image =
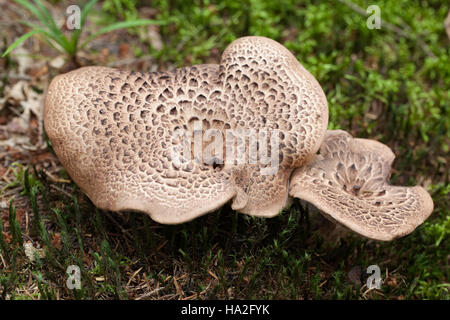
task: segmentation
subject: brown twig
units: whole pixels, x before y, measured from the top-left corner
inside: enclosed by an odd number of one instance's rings
[[[159,287],[161,288],[157,288],[136,298],[136,300],[140,300],[146,298],[148,298],[154,295],[160,291],[166,288],[164,287]]]

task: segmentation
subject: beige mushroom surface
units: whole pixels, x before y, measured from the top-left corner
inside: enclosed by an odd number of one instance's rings
[[[379,240],[392,240],[410,233],[419,225],[423,223],[433,211],[433,202],[429,194],[421,186],[407,187],[389,185],[388,180],[392,163],[395,157],[389,147],[375,140],[353,138],[349,133],[339,130],[329,130],[320,149],[319,155],[310,163],[294,171],[291,180],[290,195],[307,201],[315,205],[330,220],[339,222],[354,231],[366,237]]]
[[[182,223],[215,210],[230,200],[235,211],[256,216],[274,217],[287,205],[288,195],[311,202],[329,219],[340,223],[363,236],[379,240],[389,240],[409,234],[431,214],[434,205],[430,196],[422,187],[389,186],[388,180],[394,155],[388,147],[378,141],[354,138],[343,130],[328,131],[328,107],[326,97],[319,84],[285,47],[270,39],[262,37],[243,37],[232,42],[223,53],[220,64],[197,65],[168,72],[139,73],[103,67],[86,67],[55,77],[50,84],[46,96],[44,114],[45,129],[56,154],[74,181],[99,208],[113,211],[132,210],[144,212],[156,221],[168,224]]]
[[[48,88],[45,104],[44,125],[56,154],[74,181],[98,207],[112,211],[133,210],[145,212],[158,222],[171,224],[186,222],[216,209],[232,199],[232,208],[246,214],[268,217],[276,216],[286,204],[288,196],[288,181],[294,168],[300,167],[311,161],[321,144],[328,126],[328,110],[326,98],[319,84],[285,47],[271,39],[260,37],[244,37],[232,42],[224,52],[219,65],[199,65],[177,69],[171,72],[142,73],[122,71],[104,67],[86,67],[55,77]],[[212,127],[226,137],[227,130],[255,130],[257,134],[266,130],[267,135],[275,134],[278,141],[278,150],[269,147],[272,155],[276,152],[277,166],[274,174],[262,174],[262,169],[269,169],[270,163],[252,162],[248,148],[244,150],[245,162],[232,161],[212,162],[198,154],[183,151],[186,143],[182,136],[200,131],[204,133]],[[256,149],[265,141],[269,145],[269,136],[263,136]],[[182,156],[174,162],[174,149]],[[208,141],[204,139],[199,142],[205,148]],[[181,136],[175,135],[176,130],[184,132]]]

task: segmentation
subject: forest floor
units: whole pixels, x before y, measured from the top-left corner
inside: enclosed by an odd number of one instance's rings
[[[98,210],[71,180],[51,149],[43,129],[43,100],[46,88],[53,77],[75,67],[66,54],[49,46],[44,36],[30,38],[0,61],[0,299],[344,299],[449,299],[450,221],[449,146],[450,140],[450,17],[446,31],[444,23],[450,8],[439,1],[378,1],[382,19],[381,29],[368,29],[364,12],[370,4],[366,1],[303,1],[283,0],[255,1],[251,0],[193,1],[192,5],[165,0],[154,1],[152,9],[137,0],[105,0],[96,4],[87,19],[81,35],[82,39],[106,25],[136,19],[155,19],[162,24],[110,32],[91,41],[76,53],[79,65],[103,65],[128,70],[152,71],[167,70],[199,63],[218,63],[221,53],[232,40],[245,35],[267,36],[284,44],[317,79],[326,93],[330,111],[330,129],[341,128],[358,137],[376,139],[388,145],[397,156],[393,166],[391,183],[397,185],[421,185],[432,194],[435,209],[430,218],[410,235],[390,242],[368,240],[351,232],[337,233],[311,205],[296,201],[273,219],[256,218],[236,213],[227,205],[215,212],[181,225],[160,225],[141,213],[117,213]],[[19,21],[38,22],[30,12],[12,1],[0,0],[0,53],[30,29]],[[60,27],[63,23],[68,1],[53,0],[44,3]],[[369,265],[379,265],[383,282],[381,289],[368,289],[365,281]],[[67,267],[77,265],[81,272],[81,290],[71,290],[67,285]]]

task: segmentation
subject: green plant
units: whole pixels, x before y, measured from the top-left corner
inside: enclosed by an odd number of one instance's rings
[[[55,22],[49,11],[48,11],[40,0],[29,1],[23,0],[13,0],[25,8],[41,22],[42,26],[26,21],[21,21],[21,23],[33,29],[19,38],[1,55],[4,57],[14,49],[29,38],[35,35],[41,35],[46,43],[50,45],[59,51],[66,53],[74,64],[78,66],[77,55],[78,51],[87,45],[90,41],[99,36],[114,30],[123,29],[147,25],[161,25],[167,23],[167,21],[159,21],[147,19],[138,19],[115,23],[100,29],[88,37],[82,42],[80,42],[80,37],[88,15],[98,0],[90,0],[81,11],[80,18],[80,28],[73,31],[70,37],[65,36]]]
[[[103,3],[102,8],[103,10],[111,15],[116,18],[127,21],[137,19],[138,13],[136,7],[136,0],[107,0]]]
[[[19,187],[19,185],[23,189],[21,193],[23,195],[28,194],[31,188],[35,187],[38,188],[42,188],[41,182],[32,175],[29,174],[29,167],[25,166],[18,162],[11,163],[10,169],[14,175],[14,180],[7,184],[0,190],[0,194],[9,188]]]

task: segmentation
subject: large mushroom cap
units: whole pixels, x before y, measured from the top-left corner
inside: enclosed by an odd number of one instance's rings
[[[44,122],[46,131],[58,157],[74,181],[99,208],[115,211],[132,210],[147,212],[155,221],[163,223],[181,223],[216,209],[231,199],[235,192],[230,182],[228,173],[192,161],[175,167],[171,157],[171,147],[174,139],[171,130],[189,124],[190,113],[184,115],[183,109],[192,108],[195,100],[206,94],[208,88],[197,87],[195,93],[189,98],[189,87],[181,84],[174,88],[173,83],[178,80],[201,82],[217,72],[218,66],[203,65],[177,71],[173,73],[158,73],[148,74],[124,72],[104,67],[85,67],[54,78],[48,90],[45,103]],[[178,102],[173,98],[178,91]]]
[[[146,212],[155,220],[162,223],[181,223],[216,209],[233,198],[233,208],[244,213],[269,217],[277,214],[287,202],[287,182],[293,169],[310,161],[322,142],[328,124],[328,110],[325,96],[320,86],[311,74],[305,70],[290,52],[277,42],[263,37],[245,37],[232,42],[223,54],[220,65],[200,65],[178,69],[171,72],[137,73],[102,67],[86,67],[58,76],[51,82],[46,96],[44,120],[46,131],[60,160],[72,178],[98,207],[114,211],[135,210]],[[244,150],[246,163],[226,162],[219,165],[200,156],[183,153],[179,161],[174,161],[173,152],[186,146],[185,140],[173,135],[179,129],[187,135],[199,131],[204,134],[207,129],[215,129],[225,137],[227,130],[255,130],[257,134],[265,130],[279,138],[278,150],[271,148],[279,161],[275,171],[270,174],[262,174],[261,169],[269,169],[269,164],[249,162],[249,149]]]
[[[394,154],[387,146],[377,141],[364,139],[355,139],[344,130],[328,131],[320,149],[320,153],[314,161],[305,166],[295,170],[291,179],[290,195],[308,201],[320,209],[325,216],[344,225],[354,231],[369,238],[388,241],[409,234],[429,216],[433,209],[433,202],[429,194],[420,186],[411,187],[391,186],[388,182],[391,165],[394,159]]]

